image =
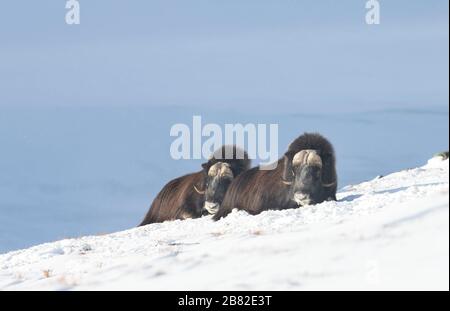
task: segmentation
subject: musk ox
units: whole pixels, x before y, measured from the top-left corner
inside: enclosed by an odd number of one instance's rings
[[[336,200],[337,178],[335,166],[335,155],[334,150],[330,142],[320,134],[310,133],[305,133],[292,142],[283,158],[279,159],[276,168],[272,170],[260,170],[258,166],[241,174],[233,180],[218,211],[212,219],[217,220],[228,215],[235,208],[246,211],[254,215],[270,209],[279,210],[320,203],[326,200]]]
[[[198,218],[204,215],[215,214],[217,211],[233,178],[250,168],[250,161],[246,152],[234,146],[225,146],[215,151],[208,161],[202,165],[202,170],[198,172],[189,174],[175,179],[166,184],[154,200],[149,210],[144,219],[139,226],[171,220],[193,218]]]

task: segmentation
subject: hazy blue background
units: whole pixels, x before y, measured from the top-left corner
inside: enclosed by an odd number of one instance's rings
[[[448,148],[449,21],[447,0],[381,1],[381,25],[371,26],[365,24],[365,0],[331,1],[268,1],[258,0],[196,1],[131,1],[81,0],[81,25],[65,25],[65,0],[11,1],[0,4],[0,252],[59,238],[101,233],[128,228],[140,222],[154,196],[169,179],[196,169],[201,161],[172,161],[169,154],[171,124],[178,122],[191,123],[193,113],[202,115],[206,122],[230,123],[237,122],[280,123],[280,151],[284,150],[290,141],[304,131],[320,131],[332,140],[337,150],[340,186],[357,182],[404,168],[421,165],[434,153]]]
[[[301,110],[358,110],[397,106],[448,105],[448,0],[407,0],[381,1],[381,26],[365,25],[365,0],[334,1],[266,0],[238,0],[216,1],[212,0],[148,1],[81,0],[81,24],[77,26],[65,25],[65,0],[2,1],[0,16],[0,39],[1,105],[53,105],[64,106],[123,105],[180,105],[263,106],[268,109]]]

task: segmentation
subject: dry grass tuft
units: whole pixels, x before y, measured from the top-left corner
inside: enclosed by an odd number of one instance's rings
[[[223,235],[225,233],[221,232],[211,232],[211,235],[214,237],[218,237]]]
[[[263,234],[263,231],[259,229],[258,229],[251,231],[251,234],[256,235],[258,236]]]
[[[49,269],[41,271],[43,272],[43,276],[46,278],[52,277],[51,276],[51,270]]]

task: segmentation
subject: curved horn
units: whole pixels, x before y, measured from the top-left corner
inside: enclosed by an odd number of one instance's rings
[[[194,184],[194,189],[197,193],[201,195],[205,194],[205,191],[200,191]]]
[[[284,185],[292,185],[292,182],[287,181],[282,179],[283,180],[281,180]]]
[[[328,183],[322,183],[322,186],[325,187],[332,187],[336,185],[337,183],[335,180],[334,182]]]
[[[284,157],[283,166],[282,179],[283,183],[287,184],[290,183],[293,178],[294,174],[292,168],[292,159],[290,155],[286,154]]]

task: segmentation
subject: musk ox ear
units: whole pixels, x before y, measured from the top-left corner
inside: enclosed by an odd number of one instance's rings
[[[287,185],[290,185],[292,182],[294,175],[292,166],[292,162],[291,157],[287,154],[285,154],[284,157],[283,165],[282,182]]]

